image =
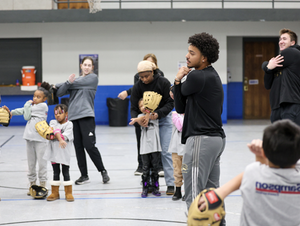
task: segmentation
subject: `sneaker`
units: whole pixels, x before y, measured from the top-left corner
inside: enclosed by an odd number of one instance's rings
[[[102,180],[104,184],[108,182],[109,180],[110,182],[110,176],[109,178],[108,174],[106,170],[104,170],[101,172],[102,176]]]
[[[135,176],[140,176],[144,173],[143,172],[142,168],[137,168],[137,169],[134,173]]]
[[[36,181],[32,182],[30,182],[29,189],[27,193],[28,196],[32,195],[30,193],[30,189],[32,185],[36,185]]]
[[[162,169],[160,170],[159,170],[158,174],[160,177],[164,177],[164,170]]]
[[[166,194],[169,195],[174,195],[174,186],[167,186],[167,189]]]
[[[81,176],[80,178],[75,181],[76,186],[77,185],[81,185],[85,183],[89,182],[89,177],[87,176]]]

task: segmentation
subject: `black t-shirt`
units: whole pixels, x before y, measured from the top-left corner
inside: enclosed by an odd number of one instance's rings
[[[223,108],[223,102],[224,96],[223,87],[219,75],[212,66],[210,66],[202,70],[196,70],[192,71],[187,75],[186,80],[178,85],[174,85],[174,92],[175,108],[178,113],[185,113],[182,132],[182,143],[186,143],[188,137],[197,135],[218,136],[224,138],[225,134],[222,128],[222,121],[221,116]]]

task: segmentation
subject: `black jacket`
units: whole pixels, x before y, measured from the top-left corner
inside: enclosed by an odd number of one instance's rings
[[[149,84],[145,84],[140,80],[132,87],[132,91],[130,99],[131,103],[131,116],[132,118],[136,118],[140,112],[139,108],[138,103],[141,98],[143,98],[143,93],[146,91],[154,91],[162,95],[162,98],[160,103],[158,107],[155,111],[158,115],[158,119],[166,117],[172,110],[174,107],[174,102],[172,98],[170,97],[169,93],[171,84],[170,84],[169,80],[157,74],[154,74],[154,80],[150,83]]]
[[[281,104],[286,103],[293,103],[300,104],[300,48],[297,44],[282,51],[281,54],[284,58],[284,60],[282,63],[282,67],[278,67],[272,70],[268,70],[267,67],[268,61],[263,62],[262,67],[265,72],[264,79],[264,84],[266,89],[271,89],[270,94],[270,102],[272,110],[279,108]]]

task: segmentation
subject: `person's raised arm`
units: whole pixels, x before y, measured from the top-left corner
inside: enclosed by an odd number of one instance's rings
[[[253,141],[249,144],[247,144],[248,147],[251,152],[255,154],[256,160],[257,161],[258,161],[263,164],[268,164],[268,159],[265,157],[264,152],[262,146],[262,140],[258,139],[254,139],[256,140],[251,140]]]
[[[223,200],[230,194],[235,191],[239,189],[242,181],[243,175],[245,173],[241,173],[235,177],[220,187],[216,189],[215,190],[215,191]],[[200,211],[204,210],[206,207],[205,201],[203,197],[202,196],[199,200],[198,205]]]

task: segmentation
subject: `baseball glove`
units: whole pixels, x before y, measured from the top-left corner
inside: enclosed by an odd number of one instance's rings
[[[31,196],[36,199],[41,199],[46,198],[48,193],[48,189],[45,187],[36,185],[32,185],[29,190]]]
[[[158,107],[160,102],[163,96],[155,92],[151,91],[147,91],[143,93],[143,100],[144,106],[147,111],[152,112]]]
[[[189,209],[188,218],[188,225],[191,226],[219,226],[222,220],[225,216],[224,204],[222,199],[214,190],[214,188],[209,188],[211,189],[206,189],[201,192],[195,199],[191,205]],[[206,209],[202,211],[199,210],[198,205],[199,200],[202,194],[206,204]]]
[[[8,111],[3,107],[1,108],[0,109],[0,124],[2,124],[4,126],[8,126],[10,121],[10,115],[9,111]]]
[[[35,127],[38,133],[44,138],[49,140],[53,140],[54,138],[54,134],[53,130],[48,124],[45,120],[43,121],[39,121],[41,122],[36,123]]]

